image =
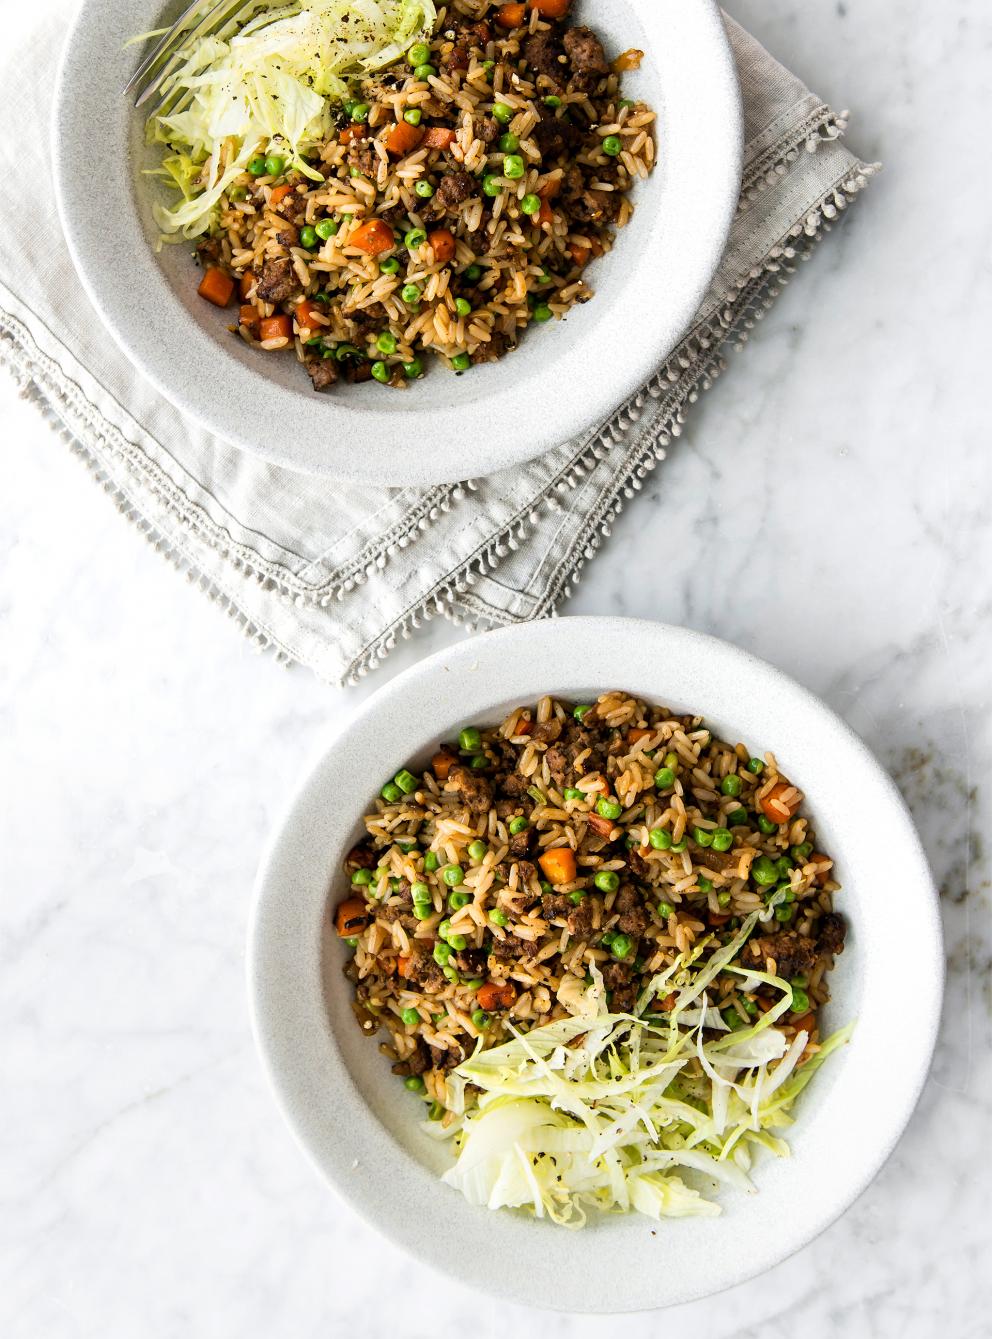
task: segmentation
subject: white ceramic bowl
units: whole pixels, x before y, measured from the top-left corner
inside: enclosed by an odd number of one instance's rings
[[[683,629],[632,620],[571,618],[497,631],[464,642],[408,670],[373,696],[323,752],[278,828],[259,875],[249,954],[250,989],[258,1044],[283,1113],[318,1170],[361,1214],[408,1251],[466,1283],[517,1302],[583,1312],[634,1310],[687,1301],[720,1290],[768,1268],[808,1242],[851,1204],[882,1166],[908,1120],[928,1069],[940,1013],[944,962],[936,897],[924,854],[897,788],[854,734],[817,699],[769,666],[732,646]],[[622,688],[652,701],[700,712],[723,737],[775,753],[786,773],[805,791],[820,842],[835,857],[850,937],[833,975],[827,1027],[858,1019],[853,1041],[819,1073],[799,1104],[790,1160],[765,1159],[755,1168],[756,1196],[723,1193],[723,1217],[654,1223],[635,1216],[600,1219],[577,1235],[518,1214],[474,1208],[436,1179],[451,1155],[417,1129],[423,1104],[402,1089],[375,1045],[359,1032],[350,1009],[351,987],[341,972],[346,952],[329,927],[328,907],[343,891],[342,856],[362,831],[360,816],[385,779],[410,760],[423,765],[438,743],[469,722],[498,722],[510,707],[552,692],[580,700],[610,688]]]
[[[630,88],[659,110],[660,166],[636,191],[637,214],[613,253],[589,271],[598,296],[552,328],[530,331],[521,349],[509,358],[456,377],[439,367],[400,395],[373,384],[316,395],[301,368],[289,357],[265,357],[226,332],[232,315],[212,308],[197,296],[198,274],[185,246],[171,246],[158,253],[150,207],[155,186],[142,170],[156,165],[156,153],[145,146],[141,118],[119,93],[139,56],[124,42],[174,16],[180,0],[84,0],[67,42],[56,98],[53,146],[57,192],[66,240],[85,288],[110,331],[140,371],[178,408],[228,442],[292,468],[366,482],[423,485],[473,477],[524,461],[603,419],[649,377],[685,332],[718,265],[739,193],[743,120],[735,66],[715,0],[578,0],[578,14],[596,26],[616,52],[635,45],[648,52],[644,68],[630,76]]]

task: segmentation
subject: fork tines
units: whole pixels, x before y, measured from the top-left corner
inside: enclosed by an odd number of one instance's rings
[[[217,32],[248,6],[251,0],[193,0],[141,63],[124,88],[124,95],[135,93],[135,105],[140,107],[158,91],[168,76],[178,66],[180,53],[187,45]]]

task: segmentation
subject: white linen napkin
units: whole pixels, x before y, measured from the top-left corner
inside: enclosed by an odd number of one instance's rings
[[[426,620],[439,614],[475,628],[547,616],[566,598],[610,531],[612,521],[662,459],[696,397],[722,371],[724,350],[741,344],[799,261],[864,186],[875,168],[858,161],[839,141],[847,125],[730,18],[726,19],[743,87],[746,129],[745,169],[740,207],[720,269],[686,339],[639,393],[609,420],[522,467],[455,486],[374,490],[301,474],[257,460],[189,423],[142,378],[109,338],[80,288],[63,242],[54,202],[48,137],[55,72],[73,0],[43,0],[25,36],[0,57],[0,156],[4,180],[22,187],[5,191],[0,236],[0,358],[83,458],[118,506],[174,564],[231,613],[252,638],[330,681],[353,681]]]

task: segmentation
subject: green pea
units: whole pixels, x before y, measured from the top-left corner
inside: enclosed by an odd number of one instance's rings
[[[618,157],[622,150],[622,142],[619,136],[612,135],[605,138],[602,143],[603,152],[608,156],[613,157]]]
[[[731,904],[731,893],[724,891],[719,893],[717,897],[718,905],[725,907]]]
[[[579,789],[572,787],[565,789],[563,793],[565,800],[581,800],[585,799],[585,793]]]
[[[793,865],[790,859],[786,856],[782,856],[776,860],[776,867],[778,871],[780,879],[788,881],[791,877]]]
[[[487,82],[492,83],[493,79],[493,72],[495,69],[496,61],[487,58],[482,64],[482,68],[485,73],[487,80]]]
[[[371,108],[369,103],[355,103],[350,113],[352,122],[361,123],[367,121]]]
[[[796,895],[791,888],[785,888],[783,894],[784,903],[794,903],[796,900]]]
[[[484,984],[484,978],[474,978],[464,982],[465,985],[469,990],[476,991]]]
[[[448,942],[452,949],[458,952],[463,951],[467,946],[467,940],[465,936],[461,934],[449,934],[448,938]]]
[[[728,828],[745,825],[749,822],[749,817],[747,811],[743,809],[737,809],[728,813],[725,819],[725,823]]]
[[[703,828],[698,826],[694,826],[692,834],[693,838],[700,847],[706,848],[712,845],[713,838],[712,831]]]
[[[471,314],[473,309],[471,303],[460,296],[455,302],[456,312],[462,316],[467,316]]]
[[[433,197],[435,193],[435,188],[427,179],[420,179],[415,184],[414,190],[418,197],[425,199],[429,199]]]
[[[429,851],[425,854],[424,861],[424,869],[428,872],[433,872],[437,870],[439,866],[439,857],[437,853],[433,851]]]
[[[430,918],[433,914],[433,906],[429,903],[414,903],[413,912],[415,918],[419,921],[424,921]]]
[[[736,774],[728,774],[721,782],[721,790],[724,795],[735,797],[740,795],[743,784],[740,777]]]
[[[433,959],[439,966],[443,967],[447,965],[452,953],[451,947],[446,943],[441,942],[435,945],[433,952]]]
[[[500,123],[505,125],[512,121],[514,114],[513,109],[508,105],[502,102],[498,102],[493,105],[492,113],[493,117]]]
[[[420,1016],[419,1011],[415,1008],[409,1007],[403,1009],[401,1013],[401,1018],[404,1024],[408,1026],[413,1026],[419,1024],[420,1020]]]
[[[381,788],[381,795],[388,803],[394,803],[402,798],[403,793],[398,786],[393,782],[388,782]]]
[[[674,914],[675,908],[670,902],[663,900],[658,903],[658,911],[660,916],[667,920]]]
[[[573,711],[573,715],[575,719],[581,722],[586,714],[592,709],[592,704],[582,704],[575,707]]]
[[[779,877],[775,862],[766,856],[760,856],[754,862],[751,868],[751,876],[754,882],[762,886],[770,886],[776,883]]]
[[[556,95],[549,95],[543,98],[543,104],[552,109],[559,109],[562,105],[562,99]]]
[[[672,844],[670,849],[674,852],[680,853],[686,850],[688,845],[688,835],[682,835],[684,836],[677,841],[673,840]]]
[[[483,1009],[477,1009],[472,1012],[471,1017],[472,1023],[477,1029],[482,1030],[488,1027],[491,1021],[490,1016]]]
[[[459,748],[467,752],[477,752],[481,746],[481,732],[475,727],[466,727],[460,733],[458,738]]]
[[[437,74],[437,70],[434,65],[425,62],[417,67],[414,72],[417,79],[425,82]]]
[[[780,923],[787,924],[792,918],[794,913],[794,909],[787,905],[779,905],[775,910],[775,918]]]
[[[494,924],[500,927],[506,927],[508,923],[508,918],[505,912],[498,908],[492,908],[488,914],[489,920]]]
[[[379,262],[379,267],[380,273],[394,275],[399,272],[400,267],[400,263],[396,257],[391,257]]]
[[[403,365],[405,375],[410,379],[417,379],[423,375],[423,366],[421,362],[417,357],[408,362]]]
[[[430,46],[424,42],[417,42],[410,47],[407,53],[407,61],[410,66],[415,68],[430,62],[431,53]]]
[[[454,356],[451,360],[452,369],[459,373],[468,370],[471,366],[471,356],[467,353],[461,353]]]
[[[471,901],[471,897],[469,893],[462,891],[453,891],[450,895],[449,900],[449,904],[452,910],[456,911],[461,909]]]
[[[649,830],[649,840],[650,844],[654,849],[661,850],[668,850],[672,844],[672,835],[668,830],[661,827],[657,827]]]
[[[411,888],[411,896],[414,903],[427,903],[431,902],[432,896],[430,887],[427,883],[418,881],[413,884]]]
[[[455,864],[447,867],[443,872],[442,877],[445,884],[450,887],[454,887],[460,885],[464,879],[464,871],[460,865]]]
[[[542,203],[540,197],[535,194],[526,194],[520,204],[520,209],[522,213],[528,216],[532,216],[537,214],[541,211]]]
[[[601,891],[608,893],[616,891],[619,886],[619,875],[614,871],[601,870],[596,873],[594,877],[594,884]]]
[[[428,1119],[432,1121],[440,1121],[444,1115],[445,1109],[441,1101],[433,1100],[428,1109]]]
[[[540,880],[539,886],[542,894],[551,894],[554,892],[554,888],[552,884],[546,880]]]
[[[513,153],[519,148],[520,144],[519,137],[510,132],[506,132],[499,138],[499,148],[504,153]]]
[[[314,231],[318,239],[325,241],[336,235],[339,230],[339,225],[335,220],[329,219],[323,219],[316,224]]]
[[[603,933],[601,937],[601,943],[607,948],[611,947],[617,936],[617,931],[610,930]]]
[[[659,769],[655,774],[654,781],[657,788],[663,790],[669,789],[674,786],[676,778],[674,770],[670,767],[666,766]]]
[[[371,370],[371,374],[374,379],[384,384],[388,382],[390,377],[390,372],[388,366],[382,361],[377,361],[372,364]]]
[[[585,894],[584,890],[575,890],[568,894],[569,900],[573,905],[578,906],[584,898]]]
[[[480,265],[473,263],[464,272],[464,277],[467,282],[474,284],[482,277],[483,271]]]
[[[763,814],[757,815],[757,825],[761,832],[767,835],[775,834],[778,830],[779,826]]]
[[[371,870],[367,869],[357,869],[351,876],[351,884],[357,886],[368,886],[372,881],[373,876]]]
[[[619,802],[607,797],[603,797],[598,800],[596,807],[598,814],[604,818],[614,821],[622,816],[622,807]]]
[[[422,111],[418,108],[410,108],[403,112],[403,118],[409,125],[418,126],[421,124],[422,116]]]
[[[503,163],[503,175],[510,180],[518,180],[524,177],[526,171],[523,159],[521,156],[515,154],[505,155]]]
[[[618,109],[621,110],[628,109],[636,105],[634,101],[630,99],[624,98],[619,100],[618,105]]]
[[[813,851],[812,843],[805,842],[798,845],[793,845],[790,849],[790,853],[797,864],[806,864]]]
[[[345,942],[350,948],[354,949],[358,947],[359,941],[357,937],[348,937]]]
[[[709,893],[713,888],[713,883],[709,878],[702,876],[697,876],[697,884],[699,891]]]
[[[479,754],[470,759],[469,766],[474,770],[483,770],[489,766],[489,760],[487,756],[483,754]]]
[[[247,198],[248,192],[247,188],[242,185],[236,185],[229,188],[227,192],[228,198],[233,202],[242,202]]]
[[[443,974],[447,980],[453,984],[458,984],[459,980],[459,976],[457,970],[450,964],[443,968]]]
[[[285,161],[283,157],[276,155],[269,155],[264,159],[265,173],[268,176],[277,177],[281,175],[285,166]]]
[[[302,228],[300,234],[300,243],[305,249],[312,250],[316,248],[319,240],[315,228],[308,225]]]
[[[384,354],[389,355],[395,353],[398,342],[395,335],[388,331],[383,331],[377,336],[376,343],[377,348]]]
[[[612,955],[618,960],[622,960],[628,956],[632,950],[633,946],[633,942],[631,938],[624,934],[617,934],[614,939],[610,947]]]
[[[404,1085],[410,1092],[423,1092],[425,1089],[425,1084],[423,1078],[417,1075],[411,1075],[404,1080]]]
[[[409,305],[414,305],[419,302],[422,294],[419,286],[415,284],[406,284],[401,291],[401,297],[404,302]]]
[[[487,175],[483,181],[483,193],[490,198],[497,198],[502,192],[503,188],[502,183],[499,177],[495,175]]]
[[[444,918],[439,924],[437,928],[437,932],[440,938],[450,942],[451,922],[449,918]]]
[[[253,177],[257,178],[266,175],[266,158],[259,156],[251,159],[247,166],[247,171]]]
[[[759,775],[764,771],[765,764],[759,757],[751,757],[746,765],[748,771],[754,775]]]
[[[405,234],[404,241],[405,246],[411,251],[416,250],[425,244],[427,239],[426,232],[422,229],[411,229]]]
[[[712,834],[712,845],[714,850],[720,852],[725,852],[731,849],[733,842],[733,836],[729,829],[720,827],[714,830]]]
[[[532,314],[534,321],[541,323],[546,323],[552,319],[553,313],[549,305],[541,303],[534,307]]]
[[[469,857],[478,862],[483,860],[487,852],[487,846],[485,842],[480,839],[475,839],[468,847]]]
[[[739,998],[739,1007],[742,1007],[748,1015],[756,1015],[758,1012],[758,1006],[752,999],[745,997]]]
[[[517,816],[511,820],[508,828],[510,835],[516,835],[528,829],[530,825],[528,819],[523,816]]]

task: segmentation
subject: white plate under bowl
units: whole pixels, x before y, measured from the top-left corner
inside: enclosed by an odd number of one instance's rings
[[[363,482],[426,485],[484,475],[525,460],[601,421],[647,379],[678,342],[703,298],[721,256],[740,189],[742,114],[735,64],[715,0],[578,0],[577,15],[596,26],[614,52],[636,45],[648,53],[642,69],[629,75],[629,88],[659,111],[660,163],[652,178],[635,189],[637,212],[612,253],[589,270],[596,300],[575,309],[563,323],[528,331],[518,353],[458,377],[433,361],[429,375],[400,394],[372,384],[315,394],[303,369],[289,356],[266,356],[228,333],[232,313],[212,308],[196,295],[199,275],[186,246],[157,250],[151,207],[158,185],[142,171],[156,165],[156,152],[144,144],[142,118],[120,93],[139,56],[127,39],[160,26],[181,8],[178,0],[84,0],[68,38],[56,95],[53,146],[57,192],[66,240],[87,293],[126,355],[175,406],[221,438],[289,468]]]
[[[582,1312],[637,1310],[684,1302],[732,1286],[782,1260],[822,1231],[862,1192],[889,1156],[912,1111],[928,1069],[940,1014],[944,967],[937,899],[924,853],[898,790],[859,739],[821,702],[771,667],[728,644],[682,629],[633,620],[569,618],[498,631],[466,641],[415,666],[381,689],[326,747],[280,824],[259,874],[249,948],[250,989],[257,1041],[280,1107],[320,1174],[367,1220],[414,1255],[465,1283],[516,1302]],[[580,701],[615,687],[660,704],[701,713],[721,736],[776,755],[785,773],[806,792],[819,844],[834,856],[842,888],[836,903],[849,922],[848,942],[833,974],[827,1029],[856,1018],[854,1039],[823,1068],[798,1104],[789,1160],[763,1158],[753,1171],[758,1194],[722,1193],[722,1217],[652,1222],[636,1215],[596,1219],[576,1234],[514,1212],[477,1209],[437,1180],[451,1153],[418,1130],[424,1106],[398,1083],[376,1045],[358,1031],[350,1006],[352,988],[342,973],[347,951],[329,928],[328,910],[343,894],[342,857],[362,831],[361,816],[383,782],[409,761],[419,765],[466,723],[498,723],[509,708],[551,692]]]

